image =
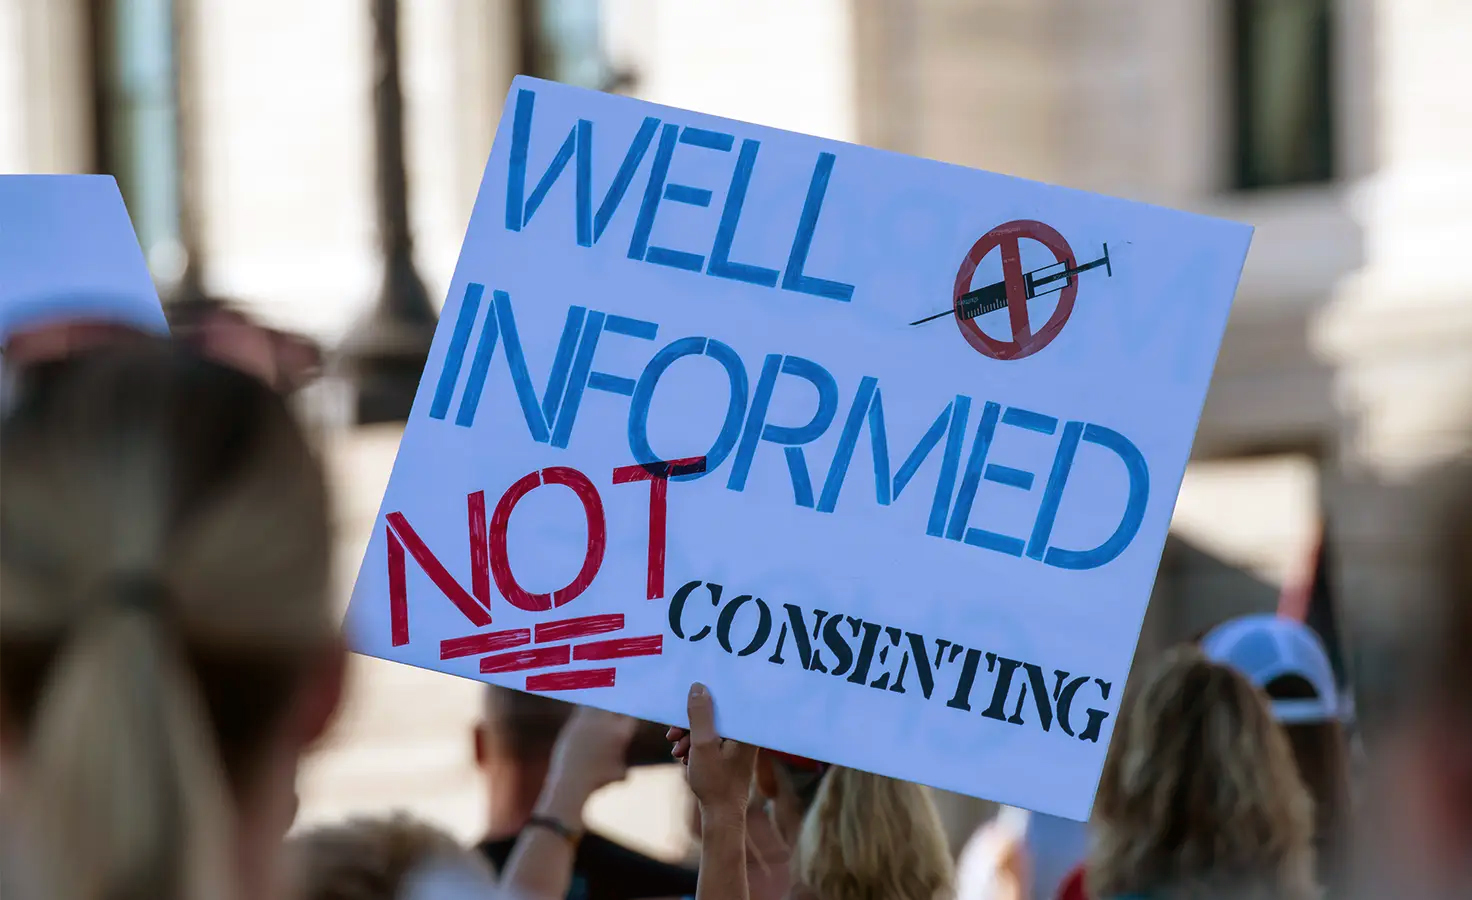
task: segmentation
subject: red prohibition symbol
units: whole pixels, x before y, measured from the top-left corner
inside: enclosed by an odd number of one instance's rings
[[[1050,318],[1036,330],[1030,319],[1027,301],[1031,293],[1021,259],[1020,242],[1024,239],[1036,241],[1049,249],[1057,263],[1071,270],[1075,265],[1072,249],[1062,235],[1053,227],[1035,220],[1015,220],[998,226],[985,234],[974,244],[961,263],[954,285],[953,300],[956,321],[962,335],[971,346],[983,355],[1000,360],[1013,360],[1027,357],[1046,347],[1061,331],[1071,315],[1077,294],[1078,279],[1069,277],[1058,295],[1057,304]],[[1005,306],[1008,311],[1012,333],[1012,341],[999,340],[985,333],[976,322],[981,316],[963,314],[963,296],[973,292],[971,282],[980,263],[989,253],[1000,247],[1005,289]]]

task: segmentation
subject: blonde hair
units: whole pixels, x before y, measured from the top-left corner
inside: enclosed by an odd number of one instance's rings
[[[1184,647],[1168,651],[1126,700],[1104,766],[1094,809],[1094,840],[1087,873],[1089,892],[1098,897],[1143,893],[1166,896],[1309,899],[1319,894],[1314,882],[1312,808],[1282,729],[1272,718],[1264,698],[1234,669],[1210,662],[1195,649]]]
[[[281,720],[307,667],[335,640],[327,600],[329,541],[327,502],[321,470],[280,396],[249,377],[157,341],[38,367],[29,376],[0,433],[0,700],[7,739],[23,760],[19,787],[33,848],[31,880],[53,900],[108,898],[222,898],[234,894],[234,795],[249,786],[263,746]]]
[[[342,824],[313,828],[292,839],[290,846],[299,900],[393,900],[402,896],[414,875],[431,871],[436,866],[451,867],[483,879],[488,889],[494,882],[494,870],[480,855],[462,847],[452,836],[429,824],[401,812],[385,818],[355,818]]]
[[[952,896],[954,880],[953,864],[943,827],[926,787],[837,766],[824,773],[812,803],[804,816],[794,853],[793,868],[797,881],[821,900],[945,900]]]

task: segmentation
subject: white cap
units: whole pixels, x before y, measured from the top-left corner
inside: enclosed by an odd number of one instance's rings
[[[1282,676],[1297,676],[1308,682],[1316,693],[1314,697],[1270,700],[1274,718],[1285,725],[1329,721],[1340,718],[1341,711],[1334,673],[1322,642],[1312,629],[1298,621],[1269,614],[1254,614],[1229,620],[1212,629],[1201,642],[1201,648],[1208,659],[1234,667],[1261,689]]]

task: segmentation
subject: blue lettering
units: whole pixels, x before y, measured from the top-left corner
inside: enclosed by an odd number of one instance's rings
[[[767,357],[753,397],[751,408],[728,482],[728,489],[743,491],[758,441],[766,441],[782,445],[793,486],[796,504],[810,508],[814,506],[812,487],[801,445],[812,442],[822,435],[833,421],[837,407],[837,385],[832,375],[820,365],[800,357],[772,354]],[[776,381],[779,373],[795,376],[811,383],[818,392],[818,406],[809,422],[797,427],[768,424],[766,419]]]
[[[954,401],[954,410],[951,414],[941,472],[938,479],[927,527],[927,535],[941,537],[945,526],[950,499],[955,488],[957,471],[969,412],[970,398],[959,394]]]
[[[650,236],[661,199],[707,208],[712,198],[711,190],[666,182],[676,143],[677,126],[665,125],[628,254],[630,258],[695,272],[700,272],[706,263],[703,255],[649,245]],[[734,143],[732,135],[687,126],[680,131],[677,142],[729,153]]]
[[[999,425],[1051,436],[1059,431],[1058,418],[989,401],[983,405],[969,453],[962,463],[971,399],[959,394],[935,418],[891,478],[889,446],[878,379],[862,377],[816,502],[803,447],[824,435],[837,416],[838,388],[832,373],[817,363],[794,355],[768,354],[748,405],[748,376],[742,359],[728,344],[702,336],[676,340],[655,353],[637,379],[593,369],[598,345],[605,332],[652,342],[660,327],[653,322],[570,306],[542,397],[534,389],[508,293],[495,290],[488,305],[483,284],[467,283],[430,403],[429,417],[442,420],[448,416],[482,308],[486,308],[455,418],[457,426],[472,427],[497,344],[504,342],[507,367],[532,440],[566,449],[585,391],[594,390],[631,398],[627,430],[630,451],[640,464],[691,454],[657,454],[649,444],[648,425],[653,395],[661,378],[675,361],[687,356],[710,357],[726,370],[730,391],[723,424],[706,454],[706,469],[674,477],[688,481],[718,468],[731,453],[736,453],[726,488],[743,492],[760,442],[782,445],[796,505],[833,513],[862,429],[868,426],[878,505],[897,499],[946,436],[925,533],[1072,571],[1098,568],[1117,558],[1131,544],[1143,522],[1149,496],[1149,467],[1138,447],[1116,430],[1079,421],[1065,422],[1028,540],[968,525],[982,481],[1030,492],[1038,479],[1034,472],[988,461]],[[1080,444],[1101,446],[1122,460],[1129,482],[1126,503],[1113,533],[1095,548],[1078,550],[1049,545]],[[817,407],[804,425],[783,425],[767,421],[780,375],[786,374],[811,384],[817,393]]]
[[[508,171],[505,225],[508,230],[519,231],[528,223],[576,153],[576,194],[575,215],[577,243],[589,248],[599,239],[626,193],[659,125],[659,119],[647,116],[634,137],[595,216],[592,210],[592,185],[593,123],[581,118],[572,128],[529,196],[524,201],[530,138],[536,92],[519,89],[513,114],[512,142]]]
[[[843,302],[851,301],[854,290],[853,285],[805,275],[804,271],[836,155],[825,152],[819,155],[800,217],[782,283],[782,289],[810,294]]]
[[[1057,450],[1026,552],[1027,557],[1037,560],[1043,559],[1052,530],[1054,526],[1064,487],[1069,476],[1085,424],[1079,421],[1071,421],[1065,424],[1062,437]]]
[[[779,273],[776,269],[731,260],[731,253],[760,146],[758,140],[744,139],[731,178],[710,256],[649,244],[660,203],[668,201],[708,208],[714,196],[709,189],[667,182],[677,143],[730,153],[736,141],[731,134],[644,118],[596,212],[593,207],[593,164],[594,122],[583,118],[575,121],[528,195],[528,171],[536,92],[522,87],[515,94],[507,175],[505,226],[509,231],[522,232],[571,163],[575,174],[575,232],[577,245],[591,248],[600,239],[624,198],[658,131],[659,138],[627,251],[628,258],[767,287],[779,286]],[[819,152],[780,282],[781,289],[847,302],[852,299],[854,285],[810,275],[805,272],[836,157],[832,152]]]
[[[630,246],[627,254],[628,258],[641,261],[645,258],[657,208],[663,193],[680,126],[665,123],[662,129],[645,192],[632,234]]]
[[[641,374],[633,390],[627,429],[630,451],[638,463],[647,464],[681,456],[661,456],[651,448],[648,437],[648,419],[654,390],[666,370],[678,359],[688,356],[706,356],[719,362],[726,371],[730,388],[727,412],[721,429],[713,444],[705,454],[706,466],[703,472],[672,476],[671,480],[682,481],[694,480],[718,468],[734,447],[738,439],[747,404],[748,382],[744,363],[733,349],[719,341],[702,337],[687,337],[672,342],[654,355]]]
[[[1099,425],[1087,424],[1082,428],[1082,441],[1106,448],[1121,458],[1129,477],[1129,491],[1125,509],[1118,525],[1112,535],[1098,546],[1089,550],[1079,551],[1049,547],[1041,559],[1046,564],[1060,568],[1077,570],[1097,568],[1117,558],[1132,541],[1142,522],[1149,496],[1149,479],[1148,466],[1138,448],[1120,433]],[[1033,541],[1047,542],[1047,533],[1039,535],[1035,525]],[[1060,481],[1066,481],[1067,470],[1066,466]],[[1055,474],[1059,467],[1055,461]],[[1061,495],[1061,484],[1057,492]]]
[[[725,202],[706,272],[711,275],[755,284],[770,288],[776,285],[779,275],[775,269],[731,261],[730,255],[759,148],[760,142],[746,138],[742,143]]]
[[[532,438],[539,442],[548,442],[551,422],[566,382],[570,359],[586,314],[584,307],[570,307],[548,382],[540,404],[533,387],[516,325],[509,295],[503,291],[495,291],[481,331],[455,421],[458,426],[469,427],[473,424],[497,342],[504,337],[508,367]],[[445,363],[432,401],[430,413],[432,418],[443,419],[448,411],[484,289],[482,284],[470,283],[466,289]]]
[[[874,472],[876,501],[881,505],[887,505],[899,496],[946,432],[952,416],[958,409],[964,418],[969,400],[959,397],[944,408],[919,440],[891,479],[888,443],[881,394],[875,378],[866,375],[862,380],[846,421],[825,481],[817,508],[821,512],[834,512],[857,442],[860,429],[867,420],[870,433],[871,456]],[[948,489],[940,498],[941,504],[949,494]]]
[[[1004,414],[997,403],[987,402],[977,431],[946,534],[947,538],[1014,556],[1021,556],[1025,546],[1022,539],[979,528],[968,528],[967,524],[980,480],[984,480],[1027,491],[1032,489],[1034,473],[999,464],[986,462],[998,423],[1049,435],[1053,434],[1058,424],[1055,418],[1016,407],[1009,407]]]
[[[484,286],[477,283],[467,283],[450,343],[430,409],[429,417],[443,420],[447,414],[463,363],[464,356],[484,292]]]
[[[594,311],[589,314],[572,368],[566,396],[561,408],[552,437],[552,445],[559,448],[567,447],[585,388],[631,397],[635,389],[634,379],[591,370],[592,362],[599,342],[600,334],[605,331],[646,340],[654,340],[658,325],[654,323]]]

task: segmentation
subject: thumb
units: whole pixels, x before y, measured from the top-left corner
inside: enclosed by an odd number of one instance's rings
[[[715,740],[713,700],[707,688],[698,682],[691,685],[688,697],[687,706],[692,743],[706,742]]]

